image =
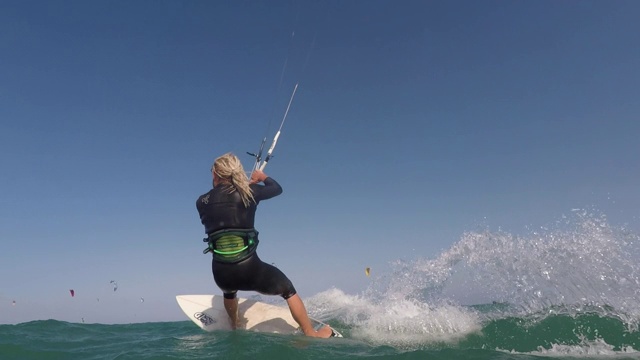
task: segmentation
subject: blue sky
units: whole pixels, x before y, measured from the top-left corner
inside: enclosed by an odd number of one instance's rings
[[[274,136],[295,83],[300,85],[272,161],[265,171],[283,185],[284,195],[260,204],[256,227],[261,231],[260,256],[288,273],[304,298],[333,287],[355,295],[369,284],[363,270],[367,265],[378,272],[395,259],[433,258],[456,242],[464,232],[486,227],[519,233],[550,224],[575,208],[593,208],[605,214],[611,223],[640,232],[639,146],[640,50],[638,43],[640,4],[633,1],[440,1],[245,1],[223,2],[189,1],[2,1],[0,11],[0,324],[51,318],[72,321],[123,322],[183,319],[173,297],[178,294],[218,292],[210,272],[210,257],[201,254],[203,231],[195,207],[196,197],[209,190],[212,159],[232,150],[250,167],[253,160],[244,152],[256,151],[263,135]],[[109,280],[119,281],[119,291],[113,292]]]

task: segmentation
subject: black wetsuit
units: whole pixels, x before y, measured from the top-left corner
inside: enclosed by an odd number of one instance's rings
[[[264,186],[256,184],[250,184],[255,201],[248,208],[244,206],[240,194],[236,191],[229,193],[228,185],[222,184],[215,187],[207,193],[200,196],[197,201],[196,205],[201,221],[205,228],[205,232],[209,235],[217,231],[227,229],[250,229],[254,228],[255,213],[259,202],[282,194],[282,187],[270,177],[264,180]],[[269,295],[279,295],[286,299],[296,294],[294,286],[284,273],[275,267],[261,261],[255,251],[251,256],[237,263],[229,263],[218,261],[214,258],[212,262],[212,270],[215,282],[223,292],[225,298],[235,298],[237,290],[254,291]]]

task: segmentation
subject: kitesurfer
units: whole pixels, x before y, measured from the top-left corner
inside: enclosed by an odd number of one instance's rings
[[[249,180],[238,157],[230,152],[217,158],[211,169],[213,180],[213,189],[198,198],[196,206],[206,233],[209,246],[204,252],[213,252],[212,268],[213,276],[217,285],[223,292],[225,308],[230,318],[232,328],[238,328],[238,306],[237,291],[255,291],[268,295],[280,295],[286,300],[292,315],[305,335],[315,337],[329,337],[333,335],[332,329],[327,325],[315,331],[309,318],[305,307],[292,283],[284,273],[276,267],[261,261],[256,252],[258,241],[258,233],[254,227],[255,212],[260,201],[269,199],[282,194],[282,188],[276,181],[260,170],[255,170]]]

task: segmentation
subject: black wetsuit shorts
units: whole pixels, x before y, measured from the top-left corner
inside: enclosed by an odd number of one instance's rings
[[[230,299],[235,298],[238,290],[247,291],[256,291],[265,295],[280,295],[286,300],[297,293],[292,283],[282,271],[272,265],[262,262],[256,252],[248,258],[237,263],[224,263],[212,260],[212,270],[214,279],[217,285],[223,292],[225,298]]]

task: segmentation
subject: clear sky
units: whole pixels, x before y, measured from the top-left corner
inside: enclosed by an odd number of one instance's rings
[[[260,256],[288,274],[304,298],[333,287],[355,295],[366,288],[365,266],[379,272],[395,259],[433,258],[454,244],[464,232],[486,227],[517,233],[552,223],[575,208],[593,208],[605,214],[610,222],[640,232],[640,66],[640,2],[633,1],[412,1],[0,1],[0,324],[52,318],[70,321],[112,322],[184,320],[173,296],[180,294],[219,293],[210,273],[210,257],[202,254],[204,233],[194,203],[211,186],[210,167],[214,158],[230,150],[239,155],[248,169],[253,161],[245,152],[256,151],[263,136],[274,136],[295,83],[300,85],[267,173],[280,182],[285,193],[259,205],[256,227],[261,231]],[[116,280],[120,288],[114,293],[109,281]]]

